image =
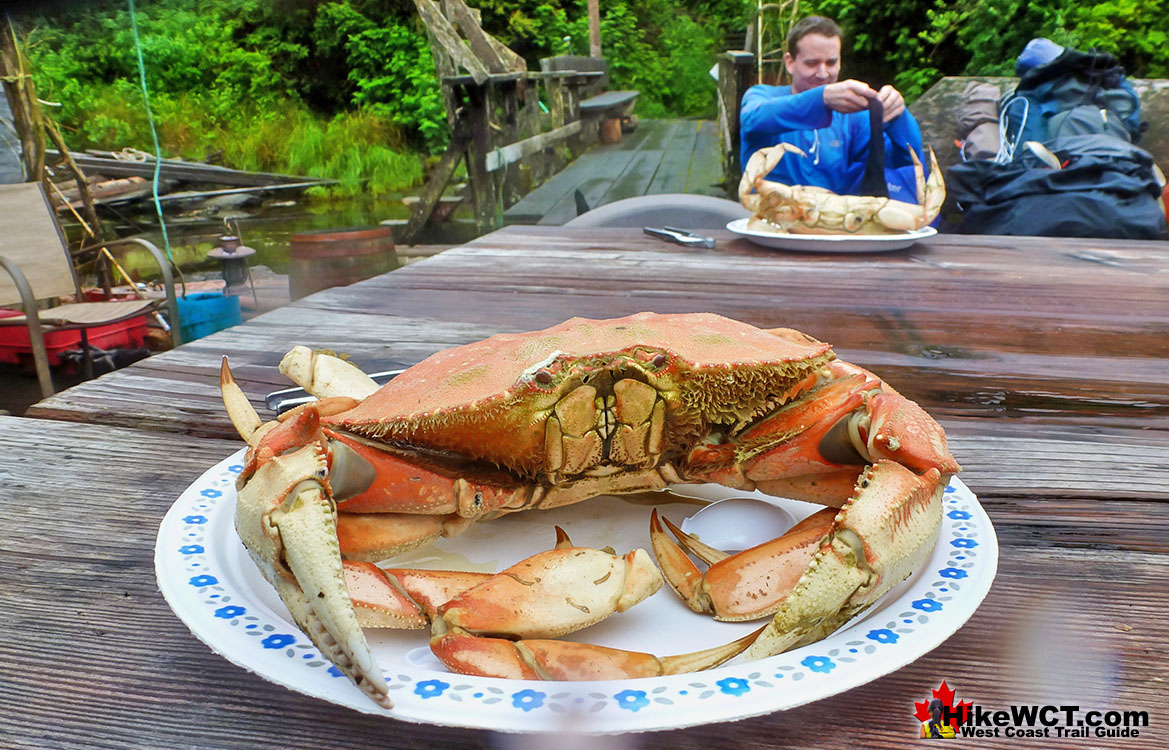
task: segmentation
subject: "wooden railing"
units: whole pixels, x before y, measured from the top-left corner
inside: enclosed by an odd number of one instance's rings
[[[580,107],[583,93],[604,74],[596,71],[559,70],[529,73],[522,58],[481,30],[477,12],[460,0],[443,0],[441,8],[432,0],[414,0],[428,31],[441,85],[452,142],[431,174],[404,230],[397,232],[396,240],[408,244],[429,220],[460,162],[466,160],[469,193],[477,231],[484,234],[502,226],[503,211],[596,140],[597,130],[582,125]]]

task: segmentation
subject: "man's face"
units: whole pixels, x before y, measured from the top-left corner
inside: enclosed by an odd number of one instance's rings
[[[785,53],[785,66],[792,79],[792,93],[799,93],[837,81],[840,71],[841,38],[837,36],[826,36],[816,33],[811,33],[802,37],[797,44],[797,54],[794,58],[790,52]]]

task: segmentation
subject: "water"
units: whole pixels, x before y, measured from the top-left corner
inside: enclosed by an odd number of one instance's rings
[[[260,205],[233,205],[228,201],[192,204],[184,210],[177,202],[164,202],[163,207],[172,256],[185,275],[214,274],[219,272],[218,261],[205,257],[218,243],[220,235],[231,234],[241,237],[242,244],[257,251],[249,260],[251,266],[265,266],[280,274],[288,274],[291,235],[304,231],[376,226],[384,220],[408,220],[410,209],[401,202],[402,195],[384,195],[379,197],[360,196],[352,198],[323,200],[310,199],[267,201]],[[106,224],[106,236],[140,236],[152,242],[165,252],[164,239],[151,203],[136,204],[134,212],[119,210],[120,220]],[[137,278],[148,280],[159,277],[157,266],[147,251],[128,248],[118,253],[122,266]],[[416,241],[425,243],[428,239],[421,237]],[[73,237],[77,227],[68,233]]]

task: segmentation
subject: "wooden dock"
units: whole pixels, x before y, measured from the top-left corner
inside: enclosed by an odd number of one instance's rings
[[[577,215],[575,191],[579,190],[590,208],[634,196],[667,193],[689,193],[725,197],[717,122],[705,120],[641,120],[633,132],[624,134],[618,143],[598,144],[504,212],[504,224],[562,225]]]

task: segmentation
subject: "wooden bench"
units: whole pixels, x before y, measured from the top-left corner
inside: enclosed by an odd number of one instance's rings
[[[608,91],[581,101],[579,107],[582,120],[599,119],[602,123],[609,120],[619,120],[620,126],[617,138],[620,132],[631,132],[636,126],[636,121],[633,115],[633,111],[639,91],[634,90]]]
[[[597,78],[581,88],[582,95],[588,95],[579,102],[579,111],[581,119],[590,123],[598,123],[602,129],[602,140],[619,140],[621,132],[631,132],[636,126],[633,110],[639,92],[631,90],[606,91],[609,81],[607,63],[604,58],[574,55],[561,55],[540,60],[544,72],[561,71],[575,71],[588,74],[599,74]],[[605,122],[618,119],[620,127],[606,134]]]

